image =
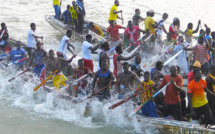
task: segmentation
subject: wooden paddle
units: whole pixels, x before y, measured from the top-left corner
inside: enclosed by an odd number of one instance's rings
[[[123,104],[129,100],[136,97],[138,95],[144,92],[149,89],[154,87],[156,84],[153,85],[149,87],[144,90],[141,91],[135,94],[134,94],[131,96],[117,103],[112,105],[112,106],[109,107],[109,110],[111,110]]]
[[[23,74],[28,71],[29,71],[29,68],[27,69],[16,76],[15,76],[8,80],[10,82],[15,79],[19,76]],[[45,58],[36,64],[31,67],[33,68],[43,62],[47,60],[49,57],[47,57]]]
[[[53,73],[42,82],[36,87],[35,86],[34,91],[36,91],[42,86],[50,79],[53,78],[51,77],[59,71],[57,70]]]
[[[5,29],[4,29],[0,37],[1,40],[5,32]]]
[[[124,25],[124,21],[122,11],[121,13],[122,25]]]
[[[90,96],[85,99],[80,101],[81,102],[82,102],[93,97],[93,96],[97,95],[97,94],[110,86],[111,86],[111,83],[109,84],[103,88],[99,90]]]

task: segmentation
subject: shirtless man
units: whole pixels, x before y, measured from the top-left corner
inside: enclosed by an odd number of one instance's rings
[[[108,85],[112,83],[112,86],[116,81],[116,79],[113,74],[110,70],[108,64],[107,66],[107,62],[103,62],[103,61],[99,64],[101,64],[101,69],[95,73],[94,78],[92,85],[92,94],[94,94],[95,90],[95,85],[97,81],[98,77],[99,79],[99,83],[98,81],[97,86],[99,90],[103,88],[106,88],[97,94],[99,100],[102,101],[106,99],[109,99],[111,95],[110,93],[110,89]]]
[[[72,56],[69,60],[67,60],[61,57],[55,57],[54,51],[53,50],[49,50],[49,59],[47,59],[46,64],[46,72],[48,75],[46,76],[50,75],[51,72],[56,72],[54,71],[58,70],[57,75],[54,77],[56,77],[60,78],[56,81],[55,82],[53,77],[53,84],[56,88],[60,88],[60,86],[62,83],[65,87],[65,82],[67,79],[63,74],[61,71],[61,64],[64,63],[70,63],[73,59],[74,58],[78,55],[77,54]]]
[[[141,81],[137,75],[135,75],[137,74],[131,71],[129,71],[129,66],[130,66],[128,62],[124,62],[123,64],[123,68],[124,72],[119,74],[118,76],[117,85],[118,94],[121,95],[123,95],[131,91],[134,91],[134,85],[135,87],[134,82],[137,81],[139,86],[140,84],[141,86]]]

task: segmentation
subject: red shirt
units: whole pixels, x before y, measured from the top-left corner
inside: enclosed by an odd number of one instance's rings
[[[173,85],[174,84],[171,84],[167,86],[166,89],[164,101],[165,104],[176,104],[180,102],[180,94]],[[165,75],[163,78],[162,82],[160,86],[161,89],[163,87],[171,81],[172,77],[169,75]],[[175,81],[177,85],[181,87],[183,87],[183,80],[181,76],[177,75],[172,79],[174,79],[174,83]]]
[[[115,26],[114,27],[110,26],[107,28],[107,33],[110,33],[110,37],[112,38],[111,41],[116,41],[120,39],[119,29],[123,28],[122,27],[121,25],[115,24]]]
[[[133,28],[131,31],[128,27],[125,31],[125,35],[129,36],[129,40],[133,41],[134,42],[138,40],[139,38],[139,34],[140,28],[137,26],[133,26]],[[140,44],[139,40],[135,45],[136,46]],[[131,45],[130,43],[129,45]]]
[[[73,76],[76,76],[77,78],[77,79],[84,75],[88,73],[90,69],[84,66],[83,69],[79,69],[79,67],[74,69]],[[78,86],[82,86],[81,87],[83,90],[85,88],[87,84],[87,80],[86,79],[82,79],[84,80],[80,80],[78,83]]]
[[[190,71],[187,78],[188,83],[190,83],[194,78],[193,71]]]
[[[177,31],[177,27],[172,24],[171,24],[169,28],[169,32],[172,33],[172,37],[175,41],[177,39],[177,35],[174,33]]]

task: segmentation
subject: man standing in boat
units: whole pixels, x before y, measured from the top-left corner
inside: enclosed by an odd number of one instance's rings
[[[122,10],[118,11],[117,8],[119,5],[119,1],[117,0],[115,0],[114,4],[111,9],[110,11],[109,22],[111,21],[115,21],[114,22],[118,19],[116,18],[123,20],[123,18],[121,18],[116,14],[121,13],[122,13]]]
[[[134,26],[138,26],[139,28],[139,23],[145,20],[144,18],[140,16],[141,13],[139,9],[135,9],[135,15],[133,17],[133,24]]]
[[[29,68],[32,69],[30,68],[33,63],[36,64],[43,60],[44,59],[48,56],[46,51],[43,49],[42,48],[42,43],[39,41],[36,42],[37,49],[33,51],[31,58],[30,57]],[[42,63],[41,63],[34,67],[33,72],[35,75],[39,77],[41,81],[45,80],[45,62],[44,62]]]
[[[78,16],[79,10],[78,6],[77,6],[75,1],[72,2],[72,7],[70,7],[69,11],[71,15],[72,21],[72,23],[75,27],[75,31],[78,32]]]
[[[8,36],[9,38],[9,36],[6,24],[5,23],[1,23],[0,37],[0,43],[1,41],[3,36]]]
[[[150,15],[145,19],[144,24],[145,22],[145,30],[149,29],[150,33],[151,34],[155,34],[155,30],[156,26],[154,19],[151,17],[154,17],[154,9],[153,11],[152,9],[148,11],[148,15]]]
[[[36,30],[36,24],[35,23],[31,23],[30,26],[31,28],[28,33],[27,40],[27,49],[26,49],[30,58],[31,58],[31,53],[32,55],[33,48],[37,40],[37,38],[39,38],[43,39],[43,36],[37,36],[35,32]]]
[[[129,43],[130,46],[131,44],[131,48],[127,51],[129,52],[133,50],[133,49],[139,45],[140,45],[140,41],[136,41],[139,39],[140,33],[141,31],[143,34],[146,33],[137,26],[133,26],[133,24],[131,20],[129,21],[128,22],[128,27],[125,31],[126,38],[130,39],[129,40],[130,45]]]
[[[84,1],[82,0],[77,0],[76,3],[76,4],[78,7],[79,12],[78,13],[78,32],[82,33],[84,21],[84,16],[85,18],[86,14],[84,6]]]
[[[176,16],[173,20],[173,22],[170,26],[169,28],[169,32],[172,33],[172,37],[175,41],[176,40],[179,33],[179,28],[180,22],[178,18]]]
[[[77,55],[77,54],[72,56],[69,60],[67,60],[61,57],[55,57],[54,51],[53,50],[49,50],[49,58],[47,59],[45,65],[46,63],[46,74],[49,75],[57,70],[58,71],[54,77],[53,78],[53,86],[57,88],[58,90],[62,84],[64,86],[66,85],[65,82],[67,80],[66,75],[65,77],[61,71],[61,69],[62,63],[66,63],[67,64],[71,62]]]
[[[110,89],[111,83],[113,86],[116,81],[116,79],[113,74],[110,70],[108,64],[107,66],[107,62],[105,62],[101,61],[101,65],[100,67],[101,69],[95,73],[93,80],[92,87],[92,94],[94,94],[95,90],[95,85],[97,81],[98,78],[99,80],[97,84],[97,86],[99,90],[103,89],[102,91],[97,94],[99,100],[101,101],[109,99],[111,95],[110,93]]]
[[[194,80],[191,81],[188,85],[187,90],[188,96],[188,100],[191,110],[192,115],[194,115],[194,111],[198,120],[202,117],[200,121],[200,124],[208,125],[209,124],[214,124],[213,121],[213,120],[210,107],[209,106],[208,102],[205,96],[205,92],[209,95],[213,97],[214,99],[215,95],[215,94],[208,89],[206,81],[202,79],[202,74],[201,70],[194,70],[193,72],[194,76]]]
[[[60,19],[61,13],[61,4],[60,0],[53,0],[53,5],[55,12],[55,17],[56,19]],[[63,0],[61,0],[61,1],[62,1]]]
[[[164,115],[165,117],[171,115],[173,116],[175,120],[182,120],[182,117],[180,103],[180,92],[184,92],[182,88],[183,88],[183,80],[181,76],[177,74],[177,70],[178,71],[176,66],[171,66],[170,69],[170,75],[166,75],[164,76],[161,84],[159,88],[161,89],[162,88],[167,84],[170,82],[170,86],[169,84],[166,88],[164,102],[163,106],[164,110]]]
[[[110,41],[111,48],[118,46],[122,41],[120,37],[119,30],[120,29],[126,29],[126,28],[118,24],[114,24],[116,23],[112,20],[110,21],[109,22],[110,25],[107,29],[108,38],[110,35],[111,40]]]
[[[88,34],[86,37],[86,41],[83,42],[82,47],[83,56],[82,58],[84,62],[84,66],[88,67],[93,73],[94,65],[93,67],[92,55],[90,54],[96,54],[98,53],[94,51],[97,50],[99,48],[100,44],[97,45],[93,47],[92,43],[91,45],[92,39],[92,35]]]

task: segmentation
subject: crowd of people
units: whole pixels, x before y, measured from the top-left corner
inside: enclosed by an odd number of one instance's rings
[[[127,28],[115,23],[117,19],[123,19],[117,15],[123,11],[118,11],[119,1],[115,0],[113,5],[110,11],[110,15],[108,21],[110,25],[107,29],[107,33],[110,41],[100,42],[96,45],[92,45],[92,35],[87,34],[86,39],[82,44],[82,50],[83,54],[82,58],[78,60],[78,68],[73,68],[70,64],[77,55],[74,51],[75,47],[68,41],[72,35],[72,31],[68,30],[66,34],[61,40],[57,53],[57,57],[55,57],[55,53],[52,49],[47,53],[42,47],[43,43],[37,39],[43,39],[43,36],[36,35],[36,24],[30,23],[30,29],[28,33],[28,41],[26,51],[21,47],[21,42],[17,41],[16,48],[12,50],[8,41],[9,35],[5,23],[1,23],[0,38],[0,47],[5,55],[9,55],[8,61],[14,62],[23,59],[28,55],[28,61],[23,61],[16,63],[17,67],[22,70],[26,69],[31,70],[43,81],[51,73],[55,72],[53,79],[53,86],[59,89],[69,83],[66,77],[71,76],[75,79],[78,79],[85,75],[93,78],[92,87],[92,94],[101,89],[105,89],[97,94],[99,101],[108,100],[111,96],[111,88],[118,94],[118,99],[124,99],[126,95],[131,92],[140,92],[136,89],[144,90],[153,85],[156,85],[141,94],[140,103],[135,101],[135,103],[142,104],[148,100],[151,101],[142,107],[142,114],[146,116],[157,117],[173,118],[177,120],[189,121],[189,118],[200,119],[200,124],[214,124],[215,114],[215,103],[214,99],[215,93],[215,67],[214,62],[215,52],[214,43],[215,35],[206,24],[204,30],[201,28],[197,43],[194,47],[187,47],[192,44],[193,34],[198,32],[201,25],[201,21],[198,22],[197,28],[193,31],[193,24],[189,23],[186,30],[184,32],[180,30],[180,22],[179,18],[175,17],[172,23],[169,27],[169,32],[165,26],[165,22],[168,18],[168,13],[163,13],[162,18],[157,22],[153,19],[154,15],[154,11],[150,10],[146,13],[147,17],[141,17],[140,9],[136,9],[133,18],[128,23]],[[124,47],[119,33],[119,29],[125,29],[125,36],[128,40],[130,52],[141,45],[142,50],[149,53],[155,44],[156,39],[159,47],[176,52],[183,51],[178,56],[178,66],[172,65],[169,69],[170,74],[164,75],[162,70],[164,66],[162,61],[157,61],[155,66],[150,72],[141,69],[142,55],[136,51],[127,57],[123,55]],[[67,10],[63,13],[65,22],[73,24],[81,31],[83,24],[85,13],[83,0],[72,1],[72,7],[67,6]],[[89,83],[86,78],[78,81],[77,85],[68,89],[68,93],[76,97],[80,91],[86,88]],[[90,29],[100,36],[104,36],[104,31],[92,22],[89,25]],[[60,19],[60,4],[59,0],[53,0],[55,12],[55,18]],[[98,54],[98,70],[95,71],[92,54]],[[170,83],[166,88],[165,93],[160,93],[156,98],[152,99],[153,94],[160,90],[169,83]],[[179,72],[183,72],[183,77],[188,79],[187,91],[183,90],[183,79]],[[194,62],[190,64],[187,51],[194,51]],[[141,30],[139,26],[140,21],[145,23],[145,29]],[[67,50],[71,52],[73,56],[67,59]],[[202,73],[207,77],[204,81],[202,78]],[[139,36],[141,31],[144,35],[143,38]],[[163,40],[163,34],[166,34],[167,38]],[[188,97],[188,107],[186,104],[186,97]],[[129,63],[130,59],[134,59],[133,63]],[[149,40],[144,40],[151,35]],[[113,65],[113,70],[109,67]],[[36,49],[33,48],[36,43]],[[143,82],[140,77],[144,78]],[[35,65],[33,69],[31,65]],[[76,94],[72,94],[75,90]],[[110,60],[113,60],[111,64]]]

